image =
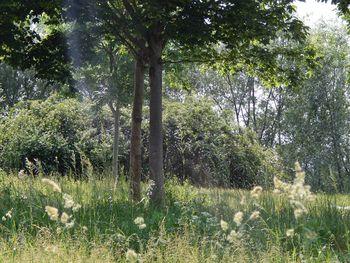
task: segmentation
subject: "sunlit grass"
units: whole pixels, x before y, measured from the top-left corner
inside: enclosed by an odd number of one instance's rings
[[[53,191],[53,186],[40,179],[0,173],[0,215],[2,219],[0,225],[0,262],[126,262],[127,251],[135,251],[137,260],[144,262],[293,262],[305,259],[309,262],[333,262],[337,260],[341,262],[350,256],[350,210],[338,208],[350,205],[350,198],[346,195],[335,195],[317,194],[315,201],[304,203],[308,213],[297,219],[294,213],[295,209],[286,195],[277,195],[264,190],[256,197],[252,191],[219,189],[198,189],[171,179],[167,181],[166,188],[167,200],[165,209],[159,210],[150,207],[147,195],[147,185],[143,184],[143,200],[139,203],[128,202],[128,182],[122,179],[115,190],[113,179],[93,179],[78,181],[64,177],[51,178],[63,192]],[[58,209],[60,219],[64,211],[75,220],[74,226],[69,228],[59,220],[51,220],[45,209],[47,205]],[[74,202],[82,206],[75,211],[64,202],[63,193],[69,194]]]

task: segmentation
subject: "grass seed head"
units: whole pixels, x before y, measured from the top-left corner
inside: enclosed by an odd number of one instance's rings
[[[286,232],[286,236],[289,237],[293,237],[294,235],[294,229],[288,229]]]
[[[263,189],[261,186],[256,186],[256,188],[255,186],[251,192],[251,195],[252,197],[257,199],[261,196]]]
[[[70,218],[70,216],[65,212],[63,212],[61,216],[61,223],[66,224],[67,224]]]
[[[240,211],[238,212],[234,215],[234,221],[238,227],[239,226],[240,226],[242,222],[243,218],[243,214],[244,216],[243,212]]]
[[[228,229],[228,223],[226,221],[222,220],[220,222],[221,229],[224,231],[227,231]]]
[[[64,208],[72,208],[74,205],[75,204],[73,198],[69,195],[65,193],[64,195],[63,193],[64,204]]]
[[[57,184],[53,181],[47,178],[44,178],[43,177],[42,182],[51,186],[54,192],[58,192],[60,193],[62,192],[61,189],[58,184]]]
[[[134,250],[130,249],[128,249],[128,251],[126,253],[126,258],[127,262],[134,263],[136,263],[138,259],[138,255],[137,254]]]
[[[54,207],[50,206],[45,206],[45,210],[48,215],[49,216],[51,220],[56,221],[58,220],[59,216],[58,209]]]
[[[249,218],[251,220],[255,220],[259,218],[260,216],[260,212],[258,211],[253,211]]]
[[[142,217],[139,217],[135,218],[134,222],[136,225],[140,225],[144,224],[144,218]]]

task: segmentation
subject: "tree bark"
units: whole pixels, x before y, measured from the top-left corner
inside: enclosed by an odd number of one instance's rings
[[[113,151],[112,170],[113,176],[115,179],[115,188],[118,182],[119,173],[118,172],[118,165],[119,145],[119,137],[120,109],[119,103],[117,100],[117,104],[115,108],[115,109],[112,110],[113,114],[114,122],[114,127],[113,146]]]
[[[130,158],[130,198],[136,202],[141,200],[141,171],[142,167],[141,152],[141,134],[142,112],[143,101],[144,91],[144,79],[145,67],[142,57],[135,58],[134,84],[134,97],[132,114],[131,135]]]
[[[150,87],[150,132],[149,143],[150,141],[149,150],[150,154],[149,158],[150,178],[154,183],[151,195],[151,203],[156,206],[162,206],[164,202],[164,186],[163,163],[163,148],[162,125],[162,63],[161,59],[162,47],[162,41],[155,40],[150,43],[149,69]]]

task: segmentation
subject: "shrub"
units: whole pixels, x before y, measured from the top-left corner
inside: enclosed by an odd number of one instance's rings
[[[45,173],[57,171],[63,174],[71,171],[77,174],[81,174],[83,169],[83,158],[89,159],[94,164],[98,164],[102,160],[96,153],[100,150],[106,151],[105,148],[110,152],[102,154],[109,156],[111,151],[110,147],[110,143],[101,143],[96,142],[96,129],[93,128],[93,121],[91,111],[91,104],[87,102],[80,102],[74,98],[67,99],[54,95],[44,101],[37,100],[21,102],[16,105],[11,110],[0,122],[0,165],[5,169],[9,170],[13,169],[17,170],[25,168],[25,158],[34,163],[40,162]],[[93,151],[89,150],[93,147]]]
[[[256,184],[265,185],[272,180],[272,175],[281,173],[282,169],[277,156],[272,150],[269,150],[260,145],[254,132],[233,125],[229,118],[224,114],[220,114],[214,108],[213,104],[209,100],[189,98],[184,103],[178,102],[166,102],[164,112],[164,165],[166,174],[171,175],[175,175],[182,180],[188,179],[195,184],[205,186],[211,185],[230,186],[244,188],[249,188]]]

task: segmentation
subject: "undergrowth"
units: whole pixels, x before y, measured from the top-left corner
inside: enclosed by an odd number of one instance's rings
[[[157,209],[150,206],[148,197],[149,189],[147,184],[143,185],[143,200],[138,203],[128,202],[128,184],[123,178],[115,189],[113,179],[93,179],[78,181],[65,177],[53,177],[44,179],[39,177],[8,175],[0,171],[0,262],[338,262],[345,262],[350,256],[350,209],[350,198],[344,195],[313,195],[304,183],[303,173],[297,169],[296,179],[289,185],[275,178],[275,190],[267,191],[258,186],[251,191],[219,189],[204,189],[196,188],[187,183],[180,184],[176,179],[168,179],[166,185],[166,206],[162,209]]]

